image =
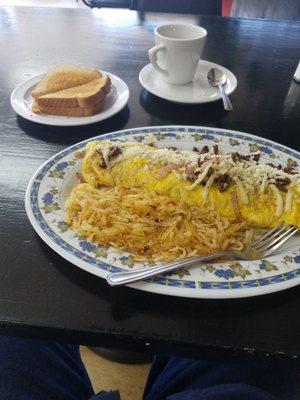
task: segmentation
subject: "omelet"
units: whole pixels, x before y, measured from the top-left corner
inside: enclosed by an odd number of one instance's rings
[[[249,225],[259,228],[270,228],[282,221],[300,228],[300,174],[292,168],[259,163],[259,152],[248,155],[242,155],[238,153],[220,154],[216,146],[210,149],[206,145],[200,150],[189,151],[172,148],[160,149],[144,144],[124,142],[94,141],[87,144],[85,156],[83,160],[82,171],[84,180],[94,187],[105,186],[116,186],[124,188],[141,188],[184,201],[188,205],[205,207],[209,205],[222,216],[229,218],[236,218],[245,220]]]

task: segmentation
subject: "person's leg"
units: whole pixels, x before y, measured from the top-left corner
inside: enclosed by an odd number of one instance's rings
[[[3,336],[0,336],[0,399],[11,400],[85,400],[90,398],[94,393],[89,378],[81,360],[79,352],[79,346],[46,341]]]
[[[202,400],[216,400],[227,399],[236,400],[240,399],[247,400],[263,400],[284,399],[295,400],[300,398],[300,367],[293,362],[274,360],[266,361],[258,360],[245,362],[215,363],[190,359],[155,357],[145,389],[143,400],[160,400],[164,399],[177,400],[189,400],[193,399]]]

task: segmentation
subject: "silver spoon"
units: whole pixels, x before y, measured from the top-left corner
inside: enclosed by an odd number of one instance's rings
[[[224,89],[224,87],[227,81],[226,75],[219,69],[217,68],[213,68],[209,70],[207,77],[208,81],[212,86],[220,88],[219,89],[222,97],[224,109],[229,111],[233,110],[233,107],[227,94]]]

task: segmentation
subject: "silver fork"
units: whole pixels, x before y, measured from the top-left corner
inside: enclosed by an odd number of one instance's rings
[[[196,262],[212,260],[221,257],[225,257],[230,259],[253,260],[264,258],[269,256],[281,247],[285,242],[299,231],[298,228],[291,226],[287,226],[281,223],[279,225],[265,233],[262,237],[248,245],[241,251],[221,251],[216,253],[204,255],[167,264],[162,264],[136,270],[112,273],[108,275],[106,279],[108,284],[112,286],[117,286],[131,283],[163,273],[173,271],[179,268],[192,265]]]

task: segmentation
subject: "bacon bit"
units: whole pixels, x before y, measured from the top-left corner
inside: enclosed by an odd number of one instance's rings
[[[220,154],[219,153],[218,145],[214,145],[213,148],[214,154],[216,155]]]
[[[199,152],[199,149],[197,147],[193,147],[193,152]]]
[[[166,148],[173,151],[177,151],[178,150],[177,147],[173,146],[171,146],[169,147]]]
[[[258,162],[260,158],[260,154],[257,154],[243,155],[238,152],[233,152],[235,153],[228,153],[231,154],[232,159],[234,162],[243,160],[248,161],[252,160],[251,159],[257,162]]]
[[[245,156],[240,154],[239,152],[233,152],[235,153],[231,153],[232,158],[234,162],[243,160],[248,161],[250,160],[250,155]]]
[[[113,147],[110,147],[108,154],[108,158],[109,160],[119,155],[120,154],[122,154],[122,151],[120,147],[116,146],[111,146]]]
[[[284,168],[283,171],[288,174],[295,175],[293,174],[297,174],[297,171],[295,170],[296,169],[290,166],[288,166]]]
[[[167,164],[158,171],[157,175],[157,179],[161,179],[168,175],[172,170],[176,169],[177,165],[175,164]]]
[[[198,166],[201,167],[204,163],[206,161],[201,161],[200,157],[198,160]]]
[[[192,165],[188,164],[186,167],[186,172],[185,170],[186,176],[188,181],[192,181],[195,180],[196,176],[195,175],[195,169]]]
[[[201,185],[205,186],[207,182],[210,177],[214,172],[214,170],[211,166],[208,170],[207,174],[206,175],[203,180],[202,179]]]
[[[221,175],[217,178],[216,178],[214,182],[215,184],[218,188],[220,192],[223,192],[227,190],[229,186],[232,181],[231,177],[227,174],[226,173],[222,175]]]
[[[276,167],[276,165],[272,163],[268,163],[265,165],[267,165],[278,170],[282,170],[282,168],[281,164],[278,164]]]
[[[286,186],[290,184],[291,180],[288,178],[277,178],[275,184],[276,187],[280,190],[284,192],[287,192],[287,190]]]
[[[200,152],[200,154],[202,154],[209,153],[209,149],[208,146],[204,145],[206,146],[203,146]]]
[[[206,177],[209,178],[214,172],[214,170],[211,166],[208,170]]]
[[[82,173],[81,175],[78,171],[76,174],[77,178],[78,179],[80,183],[85,183],[85,181],[82,175]]]
[[[106,169],[107,167],[107,165],[106,164],[101,150],[97,149],[96,148],[96,152],[99,154],[100,158],[100,167]]]
[[[77,159],[79,159],[84,158],[85,154],[85,150],[81,151],[79,151],[74,153],[74,157]]]
[[[233,209],[235,213],[237,219],[240,220],[242,218],[238,203],[238,199],[236,191],[235,191],[231,193],[231,201]]]

